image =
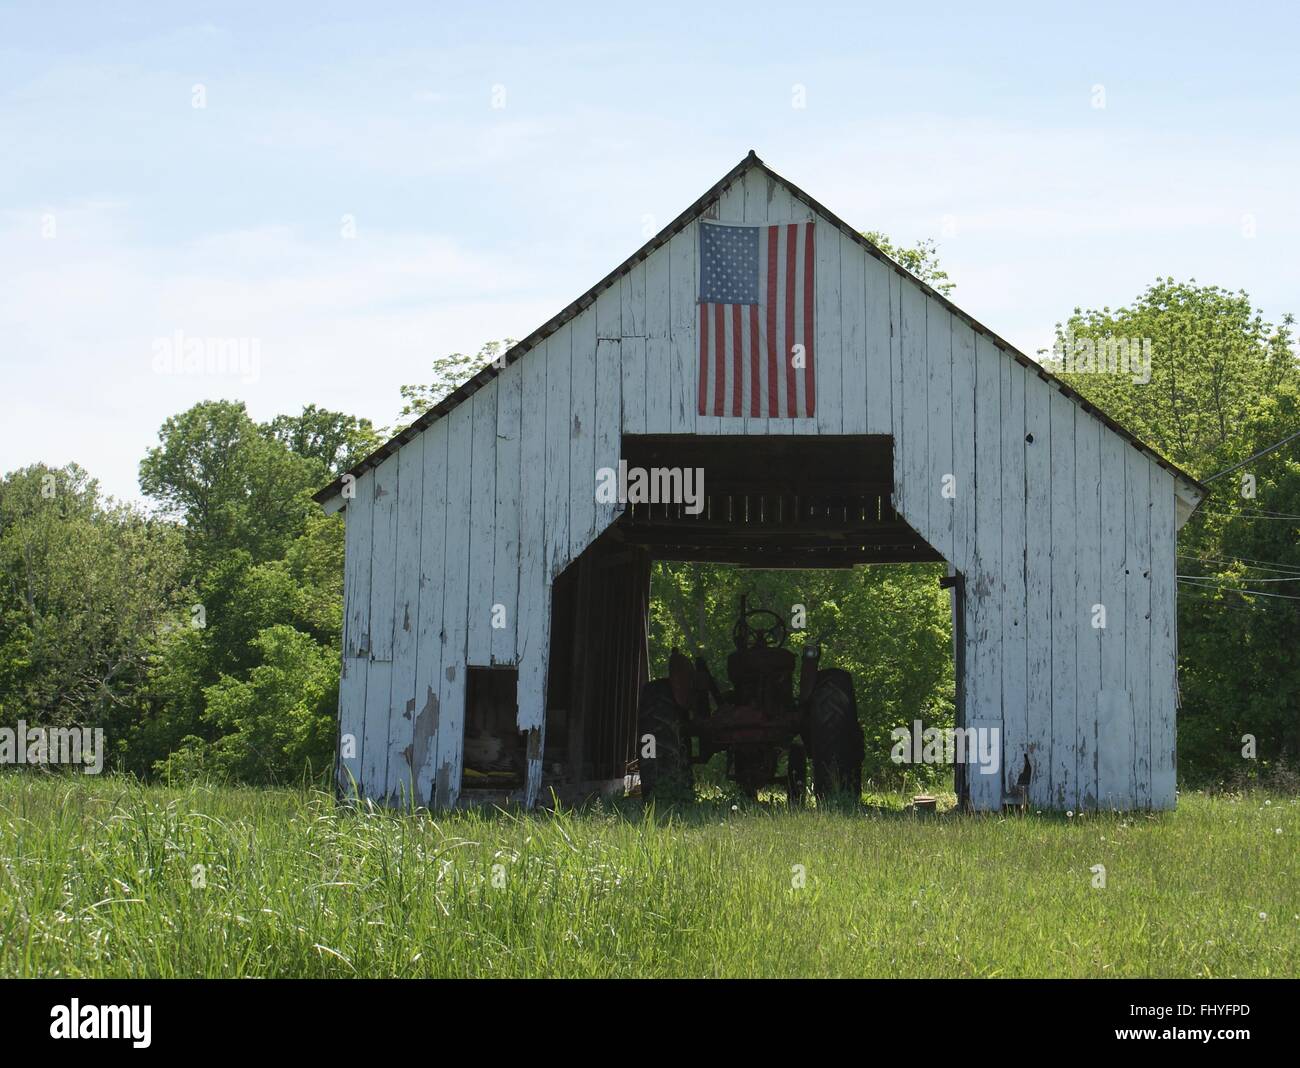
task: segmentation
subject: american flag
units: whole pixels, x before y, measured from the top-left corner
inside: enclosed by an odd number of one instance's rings
[[[700,415],[770,417],[813,416],[815,409],[815,380],[813,359],[814,313],[814,224],[810,222],[755,226],[700,221],[699,359],[699,411]],[[802,361],[797,360],[798,346],[802,346]]]

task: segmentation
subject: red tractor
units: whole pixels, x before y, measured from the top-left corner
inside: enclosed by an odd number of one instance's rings
[[[845,670],[819,668],[820,648],[816,643],[805,644],[801,658],[785,647],[788,632],[782,619],[773,611],[747,608],[747,597],[741,597],[739,616],[733,632],[735,650],[726,658],[730,690],[721,692],[703,656],[693,664],[674,648],[669,660],[669,678],[650,681],[642,689],[638,713],[641,796],[689,794],[693,767],[724,751],[727,755],[727,773],[750,798],[777,781],[781,752],[787,753],[785,784],[792,807],[801,804],[806,794],[807,759],[812,760],[814,793],[818,797],[844,792],[856,799],[860,794],[864,745],[851,676]],[[798,700],[794,696],[795,660],[799,660]]]

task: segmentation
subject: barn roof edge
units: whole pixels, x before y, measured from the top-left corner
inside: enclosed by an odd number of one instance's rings
[[[752,148],[745,157],[678,216],[605,277],[537,329],[511,347],[500,357],[503,367],[513,363],[591,305],[595,298],[705,212],[721,193],[753,166],[786,187],[792,194],[891,269],[919,287],[928,296],[1058,390],[1196,492],[1202,501],[1211,492],[1204,484],[1160,454],[1055,375],[887,255],[881,249],[806,192],[767,166]],[[395,453],[406,443],[500,374],[498,367],[490,363],[356,464],[313,495],[314,501],[324,504],[339,494],[348,476],[357,477]]]

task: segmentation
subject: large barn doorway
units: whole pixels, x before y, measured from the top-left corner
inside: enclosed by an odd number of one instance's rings
[[[623,792],[638,761],[637,703],[645,682],[666,672],[651,591],[652,567],[664,561],[695,566],[715,576],[743,569],[747,576],[829,573],[875,565],[927,565],[913,570],[933,593],[946,569],[943,558],[892,509],[892,439],[886,436],[755,437],[749,436],[625,436],[620,488],[630,490],[620,518],[557,579],[553,588],[543,795],[552,788],[561,796],[588,796],[594,791]],[[638,472],[677,472],[677,480],[654,478],[652,486],[698,490],[690,498],[641,500],[633,486]],[[806,637],[821,630],[815,617],[804,635],[791,636],[790,648],[800,650]],[[702,473],[702,489],[689,480],[693,472]],[[732,586],[765,586],[741,580]],[[954,677],[949,649],[948,678]],[[782,615],[794,606],[780,604]]]

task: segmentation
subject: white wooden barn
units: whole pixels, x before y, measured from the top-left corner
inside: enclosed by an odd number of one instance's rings
[[[1175,805],[1175,534],[1206,491],[1042,368],[884,255],[849,226],[750,154],[683,214],[585,294],[316,497],[327,510],[346,513],[345,617],[340,705],[340,789],[443,808],[494,791],[532,804],[542,790],[621,781],[634,743],[637,690],[645,677],[649,561],[656,558],[711,560],[788,567],[943,559],[953,580],[959,725],[1000,727],[1003,753],[999,775],[967,774],[962,789],[974,810],[999,809],[1029,766],[1029,801],[1042,809],[1164,809]],[[711,221],[763,228],[813,223],[797,283],[808,281],[809,378],[800,378],[799,411],[816,381],[812,417],[767,407],[768,371],[716,363],[729,404],[714,406],[713,360],[711,315],[701,312],[701,236]],[[620,462],[705,468],[707,505],[697,516],[675,507],[598,502],[597,472]],[[482,754],[499,759],[514,759],[514,781],[476,773]],[[739,314],[716,327],[750,337]]]

